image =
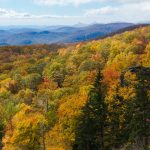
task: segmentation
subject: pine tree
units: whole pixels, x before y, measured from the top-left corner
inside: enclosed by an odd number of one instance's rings
[[[76,134],[76,144],[74,149],[77,150],[104,150],[105,145],[104,144],[104,131],[106,116],[106,106],[104,100],[104,95],[102,89],[104,89],[103,86],[102,80],[103,78],[100,72],[99,70],[96,76],[94,84],[89,93],[88,101],[84,108],[83,109],[83,113],[81,117],[80,118],[79,123]]]
[[[138,83],[136,87],[136,95],[134,103],[132,118],[130,123],[131,131],[130,137],[133,142],[136,142],[137,145],[144,150],[148,150],[149,149],[148,146],[150,129],[150,125],[148,121],[150,118],[150,104],[148,95],[149,81],[150,72],[150,68],[138,67],[140,68],[135,68],[131,70],[134,73],[136,73],[138,81]]]

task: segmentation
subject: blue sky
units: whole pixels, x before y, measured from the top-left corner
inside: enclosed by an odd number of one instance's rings
[[[59,25],[57,24],[66,25],[70,25],[78,23],[78,22],[88,24],[95,22],[99,23],[120,22],[136,22],[134,23],[143,22],[150,22],[150,0],[0,0],[0,25]]]

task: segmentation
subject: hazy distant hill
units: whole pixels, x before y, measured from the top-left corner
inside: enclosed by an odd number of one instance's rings
[[[71,43],[89,40],[98,37],[102,37],[110,33],[115,32],[121,29],[132,26],[134,24],[128,23],[112,23],[108,24],[96,24],[85,26],[87,25],[81,26],[77,25],[71,26],[60,26],[40,27],[30,27],[18,28],[20,27],[5,29],[0,30],[0,45],[21,45],[40,44],[60,43]]]

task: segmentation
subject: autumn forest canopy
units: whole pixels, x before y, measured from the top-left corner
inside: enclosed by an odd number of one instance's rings
[[[75,44],[65,45],[58,45],[54,44],[48,45],[11,46],[0,47],[0,149],[5,150],[149,150],[150,146],[150,55],[150,27],[142,27],[126,32],[103,39]]]

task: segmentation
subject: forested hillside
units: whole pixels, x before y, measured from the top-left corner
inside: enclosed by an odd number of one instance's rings
[[[64,46],[53,45],[49,46],[45,45],[41,46],[37,45],[33,46],[15,47],[1,47],[0,50],[0,139],[1,146],[3,150],[111,150],[115,149],[122,150],[148,150],[149,143],[150,117],[150,27],[144,27],[101,40],[93,41],[86,43],[80,43],[76,45]]]

